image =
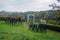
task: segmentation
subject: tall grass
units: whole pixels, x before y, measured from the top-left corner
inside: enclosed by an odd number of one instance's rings
[[[60,33],[58,33],[53,31],[47,30],[47,32],[42,32],[44,33],[32,31],[28,29],[29,27],[29,23],[25,22],[21,23],[23,24],[19,23],[13,24],[13,25],[9,23],[2,21],[0,21],[0,40],[60,40]]]

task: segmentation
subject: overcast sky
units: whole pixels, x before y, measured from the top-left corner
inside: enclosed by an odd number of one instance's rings
[[[52,9],[47,5],[54,3],[54,2],[57,3],[57,1],[55,0],[0,0],[0,11],[4,10],[7,11],[36,11],[47,10]]]

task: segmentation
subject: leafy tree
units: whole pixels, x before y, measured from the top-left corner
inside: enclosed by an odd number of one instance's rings
[[[51,4],[48,6],[53,8],[51,9],[53,10],[60,10],[60,5],[59,5],[55,3]],[[60,0],[56,0],[59,2],[60,2]]]
[[[56,0],[59,2],[60,2],[60,0]]]

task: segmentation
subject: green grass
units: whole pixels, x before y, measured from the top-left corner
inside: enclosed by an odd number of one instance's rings
[[[21,25],[21,23],[13,24],[13,25],[3,21],[0,21],[0,40],[60,40],[60,33],[49,30],[46,31],[48,32],[45,32],[41,33],[43,32],[38,32],[32,31],[28,29],[29,25],[29,23],[25,22],[24,21]]]

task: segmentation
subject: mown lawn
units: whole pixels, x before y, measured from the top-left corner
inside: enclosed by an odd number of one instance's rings
[[[3,21],[0,21],[0,40],[60,40],[60,33],[49,30],[46,30],[48,31],[41,33],[43,32],[37,32],[29,30],[29,27],[28,29],[29,25],[29,24],[25,22],[24,21],[21,25],[21,23],[13,24],[13,25]]]

